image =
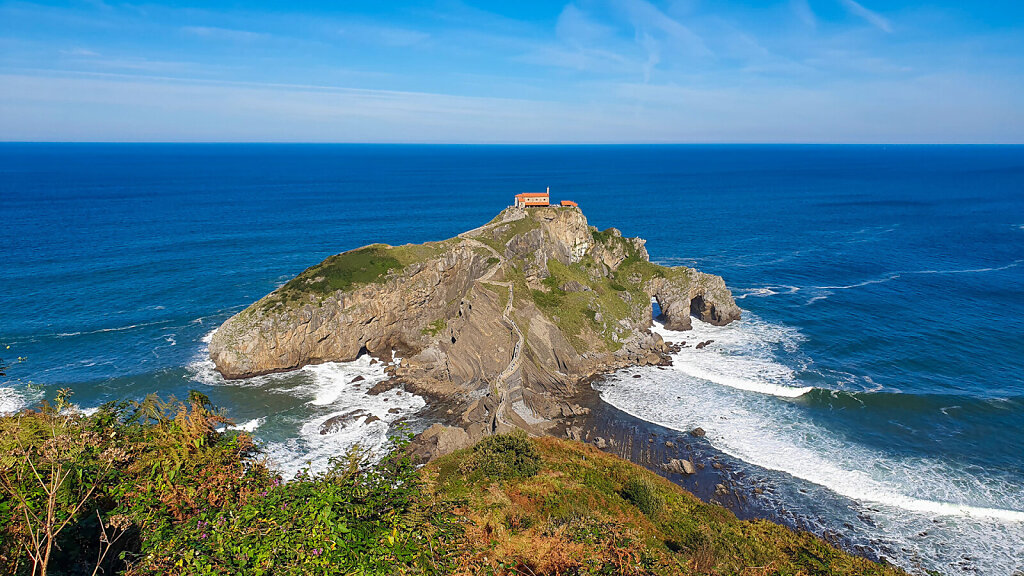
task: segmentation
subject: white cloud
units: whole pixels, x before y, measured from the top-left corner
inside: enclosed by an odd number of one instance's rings
[[[574,4],[569,4],[564,7],[557,20],[555,30],[556,36],[562,41],[575,45],[589,45],[593,43],[606,41],[614,35],[614,28],[596,21]]]
[[[813,29],[817,27],[817,18],[809,4],[808,0],[791,0],[790,5],[791,9],[797,18],[806,25]]]
[[[59,51],[61,55],[65,56],[81,58],[89,58],[98,57],[101,55],[97,52],[79,47]]]
[[[180,29],[188,34],[206,38],[239,42],[250,42],[270,38],[269,34],[255,32],[244,30],[233,29],[211,26],[185,26]]]
[[[642,32],[639,40],[641,44],[645,49],[647,53],[647,59],[643,65],[643,78],[645,83],[650,82],[652,73],[659,62],[661,58],[660,53],[660,49],[656,41],[647,34]]]
[[[456,96],[432,93],[358,89],[324,86],[199,81],[125,75],[8,75],[0,75],[0,134],[10,140],[195,141],[392,142],[547,142],[563,140],[586,141],[599,138],[582,107],[543,101]]]
[[[953,75],[917,77],[908,81],[846,82],[803,88],[753,82],[738,91],[735,87],[706,85],[594,84],[578,87],[591,98],[557,103],[537,98],[483,98],[433,93],[359,89],[331,86],[201,81],[154,77],[41,73],[0,75],[0,133],[8,140],[375,142],[550,143],[611,142],[1019,142],[1024,131],[1024,112],[1017,107],[1013,96],[1021,90],[1019,81],[987,81],[983,78]]]
[[[511,58],[516,61],[537,65],[572,69],[596,73],[609,74],[628,73],[636,69],[636,63],[631,59],[616,52],[604,49],[583,47],[583,46],[540,45],[531,48],[524,54]]]
[[[840,0],[840,2],[848,12],[861,18],[877,28],[888,33],[893,31],[890,21],[881,15],[867,8],[855,0]]]
[[[616,30],[612,27],[597,21],[574,4],[568,4],[563,9],[556,23],[555,30],[556,43],[529,43],[524,54],[513,57],[513,60],[544,66],[551,66],[605,74],[615,74],[628,73],[636,70],[638,66],[638,59],[628,51],[629,46],[616,36]]]
[[[367,43],[400,48],[413,46],[423,42],[431,37],[428,33],[412,29],[389,26],[381,26],[358,23],[345,23],[338,31],[339,35],[358,42]]]
[[[645,33],[651,33],[660,32],[666,41],[683,50],[686,56],[695,57],[705,57],[712,56],[712,52],[707,46],[702,38],[687,26],[672,18],[646,0],[617,0],[618,5],[627,13],[637,32],[638,39]]]
[[[61,21],[62,40],[0,37],[0,52],[7,58],[0,79],[0,139],[454,142],[908,142],[1015,142],[1024,134],[1019,36],[1010,33],[965,35],[949,21],[950,34],[906,44],[876,30],[892,31],[891,20],[863,6],[872,0],[837,0],[827,12],[824,0],[785,0],[770,7],[728,6],[692,0],[570,0],[554,22],[515,20],[469,9],[383,18],[368,16],[313,17],[305,13],[213,12],[148,8],[150,15],[129,14],[105,21],[92,12],[33,8],[35,20],[0,2],[0,20]],[[926,30],[919,13],[902,14],[899,29]],[[98,30],[122,33],[106,44]],[[248,41],[273,50],[248,50]],[[231,82],[256,77],[265,83]]]

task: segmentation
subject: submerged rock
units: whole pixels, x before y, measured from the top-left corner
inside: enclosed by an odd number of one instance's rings
[[[353,424],[356,420],[365,416],[369,416],[368,412],[364,410],[355,410],[334,416],[321,423],[319,430],[320,435],[324,435],[336,433],[344,428]]]

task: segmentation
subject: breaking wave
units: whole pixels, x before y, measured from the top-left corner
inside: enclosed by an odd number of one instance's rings
[[[270,460],[287,480],[303,470],[318,473],[327,470],[333,458],[343,457],[347,452],[356,447],[379,456],[389,447],[389,430],[398,422],[411,418],[427,404],[424,399],[399,387],[377,393],[370,393],[371,389],[388,378],[385,364],[365,355],[351,362],[332,362],[307,366],[295,371],[237,380],[225,380],[216,370],[205,345],[198,357],[188,366],[192,379],[210,386],[238,388],[259,388],[261,393],[280,395],[288,400],[281,402],[280,410],[252,418],[232,428],[251,431],[263,444]],[[213,335],[213,330],[201,339],[207,346]]]
[[[29,401],[23,391],[10,387],[5,386],[0,388],[0,416],[15,413],[21,411],[29,405]]]
[[[1011,573],[1024,555],[1024,492],[1015,478],[936,458],[900,456],[857,442],[856,436],[844,435],[814,416],[806,408],[830,398],[841,403],[879,403],[899,394],[877,391],[848,392],[800,385],[801,377],[812,370],[812,363],[798,351],[803,338],[798,331],[758,320],[755,316],[720,328],[693,319],[693,331],[675,332],[655,328],[668,342],[687,342],[667,369],[639,369],[611,376],[595,385],[604,400],[629,414],[681,432],[700,426],[706,430],[707,439],[717,450],[776,475],[772,483],[793,486],[794,478],[853,501],[855,510],[874,519],[869,526],[852,517],[864,542],[888,542],[891,546],[877,550],[881,556],[896,556],[908,569],[948,566],[952,557],[980,569],[981,573]],[[848,505],[824,514],[838,517],[851,512]],[[844,522],[832,527],[840,532],[854,530]],[[693,344],[714,340],[698,351]],[[984,541],[983,552],[974,542]]]
[[[675,356],[675,368],[690,376],[736,389],[789,398],[799,397],[810,391],[812,387],[800,386],[793,369],[775,360],[772,349],[779,347],[795,351],[802,337],[798,331],[765,323],[755,319],[741,321],[745,329],[737,330],[734,325],[720,327],[702,322],[694,317],[691,330],[686,332],[674,332],[666,330],[659,323],[653,328],[668,342],[684,343],[684,347]],[[699,350],[696,345],[709,342]]]

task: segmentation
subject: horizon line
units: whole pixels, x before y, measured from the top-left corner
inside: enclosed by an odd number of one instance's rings
[[[908,141],[886,142],[856,142],[798,141],[794,142],[778,141],[704,141],[654,142],[636,141],[610,142],[519,142],[515,141],[475,142],[399,141],[292,141],[260,140],[256,141],[210,140],[20,140],[0,140],[0,145],[18,144],[23,145],[285,145],[308,146],[354,146],[358,145],[373,146],[485,146],[935,146],[1003,146],[1007,147],[1024,146],[1024,139],[1020,142],[922,142]]]

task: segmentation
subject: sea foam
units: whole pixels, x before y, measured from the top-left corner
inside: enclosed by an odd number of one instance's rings
[[[23,393],[12,387],[0,387],[0,415],[5,415],[18,412],[27,406],[27,401]]]
[[[816,485],[857,503],[861,513],[875,518],[870,526],[852,518],[863,543],[875,542],[881,555],[887,550],[901,548],[915,552],[901,556],[904,566],[915,570],[918,560],[928,567],[942,567],[955,552],[972,559],[968,564],[988,573],[1012,573],[1018,558],[1024,557],[1024,495],[1013,480],[975,470],[961,470],[957,463],[925,458],[902,458],[857,443],[855,439],[836,434],[824,423],[810,419],[800,402],[791,399],[814,389],[798,385],[797,371],[780,361],[812,363],[799,355],[800,332],[763,322],[754,317],[717,328],[694,319],[692,331],[676,332],[655,328],[667,341],[686,341],[689,346],[673,356],[673,366],[666,370],[636,369],[611,376],[595,385],[604,400],[629,414],[681,432],[700,426],[706,430],[708,441],[722,452],[764,470],[784,473],[770,481],[778,485],[793,484],[787,475]],[[984,539],[984,555],[967,542]],[[715,340],[701,351],[691,347],[695,342]],[[838,517],[842,512],[818,511],[811,514]],[[829,528],[842,533],[852,530],[840,524]]]
[[[268,443],[267,448],[270,458],[281,470],[287,479],[304,469],[317,473],[327,470],[332,458],[340,457],[356,446],[378,457],[388,449],[391,426],[400,420],[411,417],[426,405],[425,399],[398,388],[371,395],[369,389],[387,378],[383,364],[370,365],[370,356],[364,356],[352,362],[335,362],[306,367],[301,370],[307,377],[304,383],[286,390],[290,394],[306,400],[304,415],[293,420],[293,431],[286,439]]]
[[[237,380],[225,380],[216,370],[208,355],[208,345],[214,335],[212,330],[202,338],[204,346],[189,367],[192,379],[210,386],[223,386],[259,389],[268,394],[284,394],[298,401],[296,405],[249,420],[232,428],[250,431],[262,441],[270,460],[287,480],[302,470],[318,473],[327,470],[332,458],[343,457],[349,450],[358,447],[379,457],[388,449],[392,425],[413,416],[427,404],[423,398],[397,388],[374,394],[368,393],[373,386],[387,379],[386,364],[373,361],[367,354],[351,362],[331,362],[306,366],[298,370]]]
[[[794,350],[803,338],[797,331],[765,323],[755,319],[741,321],[743,328],[737,328],[740,324],[718,327],[693,318],[691,331],[675,332],[664,329],[663,325],[656,323],[653,330],[661,335],[666,341],[678,343],[686,342],[686,346],[676,354],[672,368],[693,377],[737,389],[790,398],[798,397],[810,391],[811,387],[799,386],[792,369],[774,360],[772,349],[777,346]],[[711,340],[711,344],[701,349],[696,348],[696,344]]]

